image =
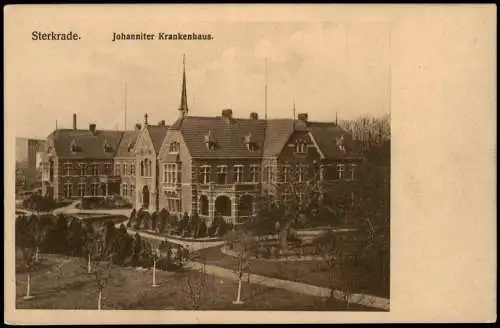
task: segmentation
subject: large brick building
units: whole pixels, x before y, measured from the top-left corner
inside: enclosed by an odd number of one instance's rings
[[[73,198],[89,195],[101,196],[118,193],[136,205],[155,212],[165,207],[170,213],[195,213],[210,220],[219,212],[228,221],[236,222],[255,214],[259,201],[263,196],[286,202],[292,197],[302,197],[300,190],[293,196],[284,186],[289,184],[295,186],[314,182],[321,186],[322,193],[333,199],[356,199],[357,173],[363,159],[352,140],[351,135],[333,122],[309,122],[307,113],[301,113],[292,119],[260,119],[256,113],[251,113],[245,118],[234,117],[232,109],[223,109],[220,116],[211,117],[191,116],[188,108],[185,70],[183,70],[181,97],[178,119],[168,127],[163,120],[157,125],[148,124],[146,113],[143,126],[137,126],[134,131],[99,131],[94,124],[87,130],[76,130],[76,117],[74,128],[54,131],[47,140],[47,150],[44,162],[44,193],[59,198]]]
[[[74,199],[89,196],[105,196],[119,193],[120,177],[113,174],[114,157],[123,133],[119,131],[98,130],[96,124],[90,124],[88,129],[77,129],[76,114],[73,115],[73,129],[57,129],[48,136],[46,143],[46,148],[42,158],[42,195],[59,199]]]

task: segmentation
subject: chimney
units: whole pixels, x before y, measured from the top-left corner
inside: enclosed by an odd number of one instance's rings
[[[298,120],[306,122],[308,121],[308,114],[306,113],[299,113],[297,117],[298,117]]]
[[[258,120],[258,114],[255,112],[251,112],[250,115],[250,119],[254,120]]]
[[[135,130],[137,131],[141,130],[142,127],[140,123],[136,123],[135,126]]]
[[[96,132],[96,124],[89,124],[89,131],[93,134],[97,133]]]
[[[158,126],[165,126],[166,123],[165,120],[162,120],[158,122]]]
[[[230,109],[226,109],[222,110],[222,117],[225,119],[230,121],[232,118],[232,110]]]
[[[75,112],[73,115],[73,130],[77,130],[77,115]]]

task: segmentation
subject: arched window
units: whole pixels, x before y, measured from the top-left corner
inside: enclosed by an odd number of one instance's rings
[[[144,176],[145,171],[144,168],[144,161],[141,161],[140,164],[140,176]]]

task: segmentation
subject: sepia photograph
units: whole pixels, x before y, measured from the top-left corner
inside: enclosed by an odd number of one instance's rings
[[[323,312],[391,312],[393,270],[390,265],[395,231],[391,227],[391,188],[393,181],[391,136],[393,93],[393,26],[387,20],[343,19],[338,15],[315,21],[298,20],[172,19],[168,6],[133,17],[132,6],[100,11],[99,6],[83,6],[88,17],[73,24],[73,6],[28,6],[17,13],[15,33],[5,35],[17,44],[8,61],[12,67],[4,106],[18,118],[9,122],[15,142],[15,189],[9,191],[15,202],[11,227],[13,244],[6,248],[12,255],[14,310],[128,310],[138,314],[142,310],[195,311],[240,311],[256,318],[266,311]]]

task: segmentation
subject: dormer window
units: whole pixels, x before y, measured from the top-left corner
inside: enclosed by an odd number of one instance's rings
[[[344,136],[342,135],[336,139],[336,144],[337,148],[340,152],[345,153],[346,151],[344,144]]]
[[[296,142],[295,148],[295,152],[298,153],[306,153],[307,151],[307,145],[305,141],[301,140],[300,140]]]
[[[251,152],[255,151],[257,149],[257,145],[255,141],[252,137],[251,131],[246,137],[245,135],[245,139],[244,141],[246,145],[248,150]]]
[[[215,137],[212,131],[213,130],[209,130],[207,134],[207,135],[204,136],[204,142],[206,146],[209,151],[215,151],[216,147],[216,142]]]
[[[110,152],[112,151],[112,147],[110,143],[107,142],[109,141],[105,141],[103,147],[105,152]]]
[[[80,148],[75,141],[76,140],[73,140],[70,145],[71,151],[73,153],[75,153],[79,151],[80,149]]]
[[[169,153],[179,153],[180,145],[178,142],[171,142],[169,145]]]
[[[130,152],[131,152],[132,148],[133,150],[134,144],[132,141],[128,143],[127,147],[127,151]]]

